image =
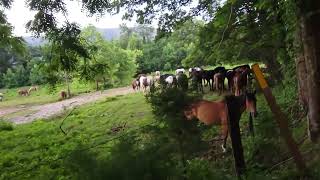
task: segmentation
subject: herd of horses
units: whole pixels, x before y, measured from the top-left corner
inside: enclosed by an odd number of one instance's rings
[[[256,91],[248,87],[252,85],[252,78],[253,78],[251,69],[249,65],[241,65],[228,70],[224,67],[217,67],[211,70],[207,70],[197,67],[189,68],[188,72],[189,78],[186,74],[185,69],[181,68],[175,71],[176,74],[165,74],[161,75],[160,71],[156,71],[154,76],[148,76],[144,74],[138,75],[132,82],[132,88],[135,90],[141,90],[145,91],[153,85],[164,83],[165,87],[180,87],[179,80],[182,76],[187,77],[198,92],[204,93],[203,86],[209,86],[210,91],[218,91],[219,95],[226,90],[233,95],[227,95],[223,100],[215,101],[199,100],[195,102],[191,102],[188,106],[184,108],[184,115],[187,120],[197,119],[207,125],[221,125],[221,133],[223,141],[222,148],[224,153],[226,150],[226,143],[228,136],[229,107],[235,110],[232,112],[239,112],[239,118],[245,110],[249,112],[249,130],[253,135],[253,126],[252,117],[257,117],[256,98]],[[228,82],[225,89],[225,78]]]
[[[28,96],[30,95],[32,91],[38,91],[39,89],[39,87],[37,86],[32,86],[28,89],[20,89],[18,90],[18,94],[21,96]],[[61,91],[60,92],[60,100],[68,98],[67,97],[67,92],[63,90]]]
[[[248,65],[241,65],[228,70],[224,67],[217,67],[211,70],[205,70],[201,68],[197,67],[189,68],[189,76],[188,78],[195,89],[199,92],[204,92],[204,86],[209,86],[210,91],[215,91],[216,89],[219,93],[219,95],[228,89],[232,93],[236,96],[243,94],[247,87],[251,82],[252,78],[250,66]],[[160,74],[160,71],[156,71],[154,76],[143,74],[139,74],[132,82],[132,87],[135,91],[140,89],[144,91],[149,87],[155,84],[163,83],[170,87],[179,86],[179,79],[183,76],[187,77],[185,70],[186,69],[180,68],[175,71],[176,74]],[[228,81],[226,89],[225,87],[225,78]]]
[[[20,89],[18,90],[18,94],[21,96],[29,96],[30,95],[32,91],[38,91],[39,87],[37,86],[32,86],[28,89]]]

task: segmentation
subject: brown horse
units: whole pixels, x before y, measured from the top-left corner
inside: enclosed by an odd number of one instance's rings
[[[235,96],[239,96],[240,95],[245,91],[248,84],[248,74],[250,73],[250,69],[246,69],[242,71],[236,71],[233,78],[233,83],[235,92]]]
[[[219,91],[219,96],[224,90],[224,84],[225,76],[224,74],[219,72],[219,73],[214,74],[214,81],[216,90]]]
[[[65,91],[61,91],[60,93],[61,99],[66,99],[67,97],[67,92]]]
[[[140,84],[139,80],[135,79],[132,81],[132,86],[133,90],[139,90],[140,88]]]
[[[207,125],[219,125],[221,126],[223,141],[222,148],[224,152],[226,151],[225,146],[226,148],[226,143],[228,135],[228,118],[229,118],[228,114],[227,99],[231,99],[237,102],[238,107],[231,107],[234,108],[238,108],[240,115],[246,110],[250,112],[255,118],[257,114],[256,107],[256,101],[255,92],[251,93],[246,92],[245,94],[237,97],[232,95],[224,98],[226,99],[219,101],[211,101],[203,100],[197,101],[191,104],[184,110],[184,114],[188,121],[196,118]]]
[[[22,96],[28,96],[29,95],[28,90],[24,89],[20,89],[18,92],[19,95]]]
[[[233,78],[236,72],[237,71],[232,70],[228,70],[226,73],[226,77],[228,81],[228,88],[231,93],[235,92],[234,91],[234,87]]]

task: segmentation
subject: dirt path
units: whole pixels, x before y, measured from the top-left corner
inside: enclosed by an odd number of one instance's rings
[[[65,109],[69,109],[76,106],[81,105],[88,103],[93,102],[105,97],[111,97],[113,96],[129,94],[135,92],[129,87],[124,87],[122,88],[118,88],[107,90],[102,92],[98,92],[83,94],[67,100],[41,105],[37,105],[26,107],[22,107],[3,109],[0,110],[0,117],[5,115],[9,115],[20,111],[30,112],[23,115],[11,116],[13,117],[8,118],[8,120],[16,124],[19,124],[28,123],[40,118],[44,118],[45,119],[51,117],[60,113]]]

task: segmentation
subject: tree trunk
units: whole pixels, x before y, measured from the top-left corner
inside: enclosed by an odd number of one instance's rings
[[[96,91],[100,90],[99,89],[99,82],[100,81],[96,80]]]
[[[70,76],[69,78],[69,73],[65,71],[65,78],[67,86],[67,95],[69,99],[71,97],[70,84],[70,80],[69,82]]]
[[[307,75],[306,77],[307,72],[304,55],[302,52],[301,55],[300,53],[296,59],[296,70],[298,82],[298,91],[299,101],[302,106],[306,109],[308,106],[308,97],[307,93],[308,89],[307,82]]]
[[[106,87],[106,79],[107,78],[103,77],[103,91]]]
[[[301,1],[298,5],[300,16],[299,18],[300,22],[301,37],[303,45],[303,51],[306,70],[307,74],[300,74],[300,76],[306,76],[307,92],[308,108],[308,116],[309,132],[310,138],[314,143],[318,140],[320,132],[320,69],[320,15],[319,11],[320,7],[320,0],[310,0],[308,1]],[[304,82],[298,82],[301,84]]]
[[[69,76],[67,76],[67,90],[68,98],[72,97],[71,96],[71,94],[70,85]]]

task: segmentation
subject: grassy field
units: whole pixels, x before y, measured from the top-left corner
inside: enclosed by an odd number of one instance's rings
[[[39,178],[52,179],[77,177],[79,172],[70,172],[73,170],[65,166],[68,160],[77,153],[83,153],[96,152],[100,156],[105,156],[107,152],[106,147],[111,146],[114,142],[104,142],[110,139],[125,134],[134,129],[152,123],[152,115],[149,105],[145,103],[144,97],[140,94],[136,94],[123,97],[106,98],[106,99],[95,103],[86,105],[74,110],[64,123],[63,128],[67,135],[63,134],[59,127],[65,115],[48,120],[40,120],[30,124],[15,126],[12,130],[4,127],[8,124],[2,123],[0,129],[0,150],[2,155],[0,157],[0,179],[28,179]],[[124,124],[126,123],[124,130],[117,133],[111,130]],[[96,145],[102,144],[103,148]],[[86,149],[83,152],[78,149]]]
[[[17,92],[21,89],[29,89],[29,87],[24,87],[9,89],[0,89],[0,92],[4,94],[4,98],[3,102],[0,102],[0,108],[4,108],[20,106],[27,105],[42,104],[59,101],[60,95],[60,91],[66,89],[66,86],[62,84],[58,85],[57,85],[55,89],[51,91],[50,87],[46,86],[39,86],[39,90],[31,92],[29,96],[19,96]],[[71,85],[71,93],[74,95],[80,94],[86,92],[92,91],[96,90],[93,88],[95,88],[94,84],[90,83],[79,82],[78,80],[74,80]]]
[[[166,131],[162,131],[163,124],[155,121],[151,106],[147,102],[142,93],[108,98],[76,108],[72,111],[66,111],[61,115],[48,120],[39,120],[29,124],[19,125],[14,125],[0,120],[0,179],[117,179],[181,179],[183,173],[180,162],[181,157],[177,155],[177,145],[169,136]],[[269,172],[270,167],[286,158],[290,157],[287,148],[280,137],[278,128],[263,96],[258,94],[258,109],[259,115],[254,121],[256,134],[254,138],[246,134],[248,113],[243,113],[241,121],[241,126],[244,151],[248,170],[246,179],[294,179],[298,177],[293,161],[289,161]],[[211,160],[203,159],[196,157],[188,157],[187,164],[187,175],[189,179],[235,179],[231,152]],[[290,127],[296,140],[300,142],[306,131],[307,124],[295,102],[296,91],[294,87],[279,87],[274,92],[279,103],[283,110],[288,114]],[[307,164],[313,174],[312,179],[320,177],[319,155],[307,156]],[[217,136],[220,131],[219,127],[202,129],[203,125],[199,123],[204,139],[210,139]],[[307,141],[299,147],[303,153],[316,152],[312,149],[318,148]],[[204,99],[215,100],[222,98],[210,92],[205,94]],[[11,104],[22,104],[18,97],[12,97]],[[33,103],[39,103],[35,100],[40,96],[35,95],[28,98],[34,98]],[[84,89],[79,88],[75,91],[80,93]],[[219,143],[215,150],[221,151]],[[66,134],[61,131],[60,126],[63,121],[62,129]]]

